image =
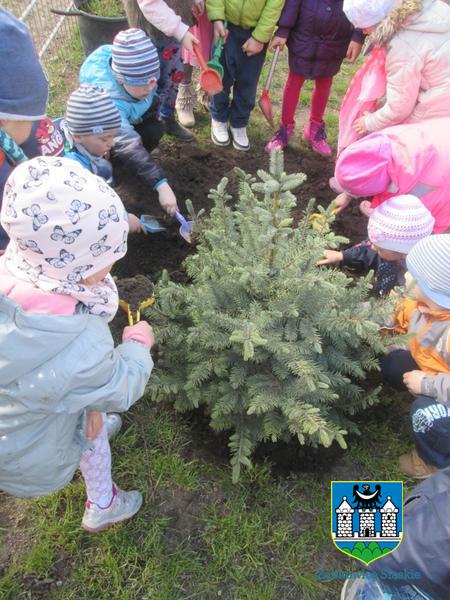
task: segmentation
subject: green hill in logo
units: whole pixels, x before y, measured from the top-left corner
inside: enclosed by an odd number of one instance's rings
[[[367,564],[379,557],[392,551],[392,548],[384,548],[383,550],[377,542],[370,542],[368,545],[358,540],[352,547],[348,548],[342,548],[342,551],[359,560]]]

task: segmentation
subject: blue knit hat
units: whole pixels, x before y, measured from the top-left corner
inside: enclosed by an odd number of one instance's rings
[[[418,242],[412,249],[407,256],[406,260],[407,268],[417,282],[423,293],[439,306],[450,309],[450,234],[440,234],[427,237]]]
[[[144,86],[148,84],[151,79],[159,80],[160,72],[160,64],[158,54],[154,45],[148,36],[141,30],[136,28],[132,28],[120,32],[115,36],[112,47],[112,58],[111,67],[115,76],[119,82],[132,86]]]
[[[5,9],[0,8],[0,63],[1,67],[0,88],[0,119],[34,121],[45,117],[48,94],[48,82],[37,56],[30,33],[27,27]]]

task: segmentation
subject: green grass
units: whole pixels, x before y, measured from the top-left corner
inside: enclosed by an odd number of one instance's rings
[[[137,516],[129,522],[97,535],[88,535],[80,529],[84,500],[84,486],[79,476],[62,491],[40,499],[16,500],[0,495],[0,539],[4,570],[0,579],[0,599],[47,597],[68,600],[91,600],[107,598],[130,600],[224,599],[229,600],[326,600],[338,597],[341,581],[321,581],[317,576],[320,569],[359,570],[359,564],[334,548],[330,533],[330,479],[398,479],[397,457],[408,448],[408,405],[400,395],[391,396],[387,389],[381,404],[360,416],[361,437],[353,436],[349,441],[349,450],[338,460],[330,448],[330,466],[326,471],[309,472],[308,465],[292,465],[292,473],[281,473],[261,460],[233,486],[225,446],[214,440],[212,433],[164,406],[156,406],[144,398],[125,416],[122,431],[112,442],[113,474],[118,485],[144,492],[144,504]],[[76,86],[77,67],[83,59],[80,42],[74,38],[70,43],[70,65],[61,75],[58,62],[48,68],[51,81],[50,115],[63,115],[67,96]],[[355,67],[344,66],[342,75],[336,77],[326,118],[329,138],[334,144],[337,133],[337,108]],[[280,61],[271,91],[275,114],[278,120],[287,64],[285,53]],[[257,108],[251,117],[250,132],[251,138],[266,141],[271,132]],[[209,147],[209,117],[201,112],[196,129],[198,145]],[[306,120],[312,85],[307,82],[297,115],[299,123]],[[300,141],[292,145],[303,148]]]

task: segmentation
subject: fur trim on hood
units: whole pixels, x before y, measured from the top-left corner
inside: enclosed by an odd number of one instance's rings
[[[401,0],[398,4],[381,23],[377,26],[375,30],[370,36],[369,43],[379,46],[387,44],[410,20],[415,15],[421,12],[427,0]]]

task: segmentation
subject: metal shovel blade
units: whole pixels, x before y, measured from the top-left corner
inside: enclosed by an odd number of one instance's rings
[[[278,60],[280,49],[281,48],[277,47],[274,52],[271,62],[268,75],[260,98],[258,104],[264,116],[271,126],[274,127],[273,113],[272,106],[269,95],[269,91],[274,73],[276,65]]]
[[[274,128],[273,110],[269,95],[269,89],[264,89],[259,99],[258,104],[264,116],[268,122],[271,127]]]
[[[184,216],[178,211],[174,214],[176,218],[180,224],[179,233],[188,243],[192,243],[192,222],[186,220]]]
[[[165,231],[166,229],[165,227],[161,226],[159,222],[153,215],[144,214],[140,216],[140,221],[144,228],[147,232],[153,234]]]

